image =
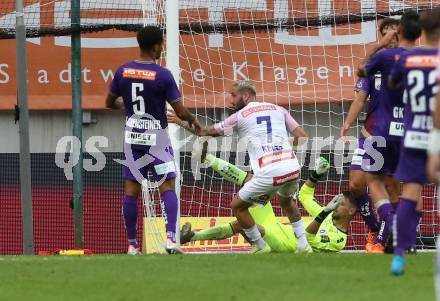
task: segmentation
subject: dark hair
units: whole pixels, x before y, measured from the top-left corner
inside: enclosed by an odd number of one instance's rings
[[[161,44],[162,44],[164,39],[163,37],[163,33],[161,29],[155,26],[149,26],[151,25],[141,28],[137,33],[137,39],[140,49],[144,51],[148,51],[152,49],[154,45]]]
[[[343,191],[342,193],[346,199],[348,199],[351,206],[355,208],[356,208],[356,201],[353,193],[349,191]]]
[[[379,31],[383,36],[383,30],[388,27],[392,26],[396,26],[396,28],[399,24],[399,20],[392,18],[391,18],[387,17],[389,18],[384,18],[379,26]]]
[[[406,11],[402,16],[400,22],[400,30],[401,34],[406,40],[413,41],[420,37],[421,33],[421,29],[419,20],[419,16],[416,12],[412,11]]]
[[[420,19],[420,25],[423,30],[428,38],[429,39],[435,39],[433,40],[439,39],[440,33],[440,8],[436,8],[434,9],[425,11],[421,14]]]

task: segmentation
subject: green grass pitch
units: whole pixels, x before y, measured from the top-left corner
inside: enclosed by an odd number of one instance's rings
[[[433,263],[435,254],[429,253],[407,256],[407,265],[406,274],[402,277],[393,277],[388,274],[391,256],[387,255],[346,254],[322,254],[300,255],[283,254],[251,255],[238,254],[216,255],[200,255],[168,256],[164,255],[134,256],[118,255],[112,256],[102,255],[74,257],[70,256],[36,257],[14,256],[0,257],[0,300],[5,301],[25,300],[30,301],[108,301],[119,300],[123,301],[186,300],[196,301],[213,300],[275,300],[304,301],[347,300],[389,301],[393,300],[430,301],[434,299]]]

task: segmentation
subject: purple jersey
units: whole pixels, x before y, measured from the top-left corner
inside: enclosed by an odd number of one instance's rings
[[[111,94],[115,96],[122,96],[124,102],[127,124],[132,119],[129,126],[137,132],[144,132],[148,130],[167,129],[166,106],[166,102],[171,103],[176,102],[181,100],[181,95],[173,77],[170,71],[152,62],[148,62],[132,61],[119,67],[109,88]]]
[[[366,117],[364,124],[365,129],[370,133],[373,131],[375,123],[376,123],[375,118],[376,113],[378,106],[378,99],[381,83],[381,77],[380,73],[376,73],[375,75],[364,78],[359,78],[356,84],[355,89],[356,92],[360,92],[363,91],[369,95],[369,100],[367,112]]]
[[[382,136],[388,141],[397,142],[401,140],[403,136],[403,109],[404,105],[402,100],[403,96],[403,87],[396,89],[389,89],[387,83],[388,78],[395,63],[399,58],[402,53],[406,51],[404,48],[390,48],[377,52],[370,60],[365,67],[368,77],[380,71],[382,77],[381,82],[381,86],[378,98],[378,106],[375,117],[375,125],[373,131],[369,133],[374,136]]]
[[[404,115],[404,119],[405,137],[403,141],[403,146],[409,149],[426,151],[428,142],[429,133],[432,128],[432,119],[431,115],[434,110],[435,102],[435,95],[438,89],[436,78],[437,74],[436,69],[438,62],[437,49],[417,48],[402,54],[394,67],[390,76],[390,80],[395,84],[400,83],[405,90],[404,100],[405,104]]]
[[[154,179],[158,182],[162,180],[176,177],[173,151],[167,129],[166,102],[173,103],[181,100],[181,95],[170,71],[152,62],[132,61],[119,67],[108,91],[115,96],[122,96],[125,108],[126,120],[124,143],[124,174],[126,179],[140,182],[147,177],[148,170],[152,172]]]

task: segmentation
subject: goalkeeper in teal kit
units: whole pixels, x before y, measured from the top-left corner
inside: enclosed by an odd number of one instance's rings
[[[314,194],[316,183],[329,170],[329,165],[326,159],[319,158],[314,172],[301,188],[298,194],[298,199],[305,209],[311,216],[305,220],[307,239],[314,252],[339,252],[345,247],[347,239],[347,230],[356,213],[356,205],[353,197],[347,192],[335,196],[327,206],[323,207],[316,201]],[[292,231],[290,224],[284,225],[275,217],[270,201],[264,206],[256,206],[249,209],[250,213],[254,219],[264,240],[271,248],[273,252],[296,252],[297,240]],[[233,222],[195,232],[191,230],[191,223],[186,223],[181,229],[181,244],[191,241],[206,240],[220,240],[231,237],[236,233],[240,233],[246,238],[238,222]],[[225,161],[208,154],[202,157],[202,162],[207,161],[211,167],[226,179],[238,185],[242,185],[251,178],[250,174]]]

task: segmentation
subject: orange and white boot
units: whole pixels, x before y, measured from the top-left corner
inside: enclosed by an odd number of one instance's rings
[[[367,253],[374,254],[383,254],[384,252],[384,246],[382,244],[378,243],[374,244],[370,249],[367,249]]]
[[[370,249],[371,250],[375,244],[377,237],[377,232],[368,232],[365,248],[368,253]]]

